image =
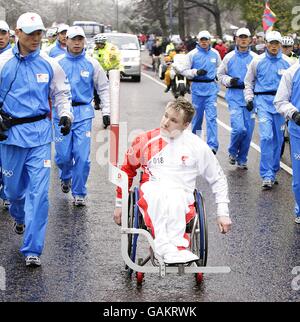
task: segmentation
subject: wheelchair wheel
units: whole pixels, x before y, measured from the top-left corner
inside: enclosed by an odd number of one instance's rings
[[[133,228],[133,221],[134,217],[133,215],[134,199],[134,193],[132,192],[130,192],[128,200],[128,228]],[[128,234],[128,254],[131,259],[132,250],[132,246],[133,236],[132,234]],[[128,274],[130,277],[132,273],[132,269],[130,269],[127,265],[125,265],[125,269],[128,270]]]
[[[199,260],[196,262],[198,266],[206,266],[207,261],[208,249],[208,241],[207,226],[206,215],[203,196],[196,189],[194,193],[195,198],[196,218],[192,232],[191,238],[192,246],[192,250],[195,254],[199,256]]]
[[[128,217],[128,227],[131,228],[139,228],[140,224],[140,217],[141,215],[138,207],[137,202],[139,199],[139,192],[138,188],[134,188],[134,192],[130,192],[129,198]],[[136,263],[136,250],[137,246],[138,234],[128,234],[128,254],[132,261]],[[131,269],[126,265],[125,269],[128,269],[128,275],[131,277],[133,270]]]

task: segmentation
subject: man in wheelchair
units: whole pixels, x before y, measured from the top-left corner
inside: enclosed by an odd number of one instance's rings
[[[191,262],[200,259],[188,249],[189,241],[186,232],[186,218],[194,202],[193,192],[196,184],[196,178],[199,174],[208,181],[216,198],[217,208],[217,224],[221,233],[227,233],[231,227],[228,205],[229,201],[227,181],[218,161],[207,144],[197,136],[187,129],[194,115],[195,111],[191,103],[181,97],[168,103],[159,128],[142,134],[136,138],[127,152],[121,169],[128,174],[130,188],[138,169],[142,168],[143,172],[140,185],[140,197],[138,205],[143,216],[146,226],[150,228],[154,239],[155,253],[162,257],[165,263],[170,264]],[[121,225],[121,215],[122,191],[118,186],[117,190],[116,207],[114,213],[114,220],[116,224]]]

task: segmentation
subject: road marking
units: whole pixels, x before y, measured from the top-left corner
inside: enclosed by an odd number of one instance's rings
[[[282,169],[291,175],[293,175],[293,172],[291,168],[287,165],[282,162],[280,162],[280,165]],[[142,72],[142,75],[150,79],[161,86],[166,87],[166,85],[162,84],[162,83],[151,76],[147,74]],[[232,128],[218,119],[217,118],[217,123],[221,126],[226,130],[230,132],[231,132]],[[251,147],[255,149],[257,152],[261,153],[260,147],[258,145],[251,141]],[[224,102],[218,102],[222,105],[227,107],[227,103],[226,105]]]
[[[6,273],[4,267],[0,266],[0,289],[1,291],[5,291],[6,289]]]

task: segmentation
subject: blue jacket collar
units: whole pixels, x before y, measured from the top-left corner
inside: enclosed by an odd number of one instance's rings
[[[205,49],[201,47],[200,46],[197,42],[196,47],[196,48],[200,51],[204,53],[208,53],[211,49],[211,44],[208,48],[208,50]]]
[[[25,56],[23,56],[20,54],[19,47],[19,43],[17,42],[15,46],[13,48],[13,52],[14,54],[18,59],[23,58],[25,60],[31,60],[38,56],[40,53],[40,48],[39,48]]]
[[[2,49],[0,49],[0,54],[1,54],[7,50],[11,48],[11,44],[9,42],[6,47]]]
[[[266,57],[272,60],[278,60],[282,58],[282,52],[281,48],[276,56],[271,55],[267,49],[265,50],[266,56]]]
[[[244,52],[239,51],[238,46],[235,47],[235,52],[237,55],[244,56],[248,55],[250,52],[250,47],[248,47],[248,50]]]
[[[81,53],[82,54],[76,55],[74,55],[67,50],[66,53],[66,57],[70,59],[75,59],[73,60],[78,59],[80,59],[85,56],[86,53],[84,48]]]

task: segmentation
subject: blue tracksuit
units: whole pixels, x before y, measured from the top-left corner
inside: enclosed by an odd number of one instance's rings
[[[196,110],[196,114],[192,121],[192,129],[193,133],[197,133],[201,136],[203,117],[205,110],[207,129],[207,143],[211,149],[218,150],[217,119],[216,101],[219,88],[215,80],[218,66],[221,64],[221,59],[219,54],[215,49],[211,48],[208,50],[203,49],[197,44],[196,48],[186,55],[186,64],[179,67],[179,72],[189,79],[193,80],[191,88],[193,104]],[[197,76],[197,70],[202,69],[207,70],[207,74],[203,76]]]
[[[109,98],[109,84],[105,73],[98,62],[95,59],[85,55],[84,49],[80,55],[75,56],[68,52],[64,55],[57,57],[57,60],[65,72],[71,84],[72,98],[73,105],[74,121],[70,134],[63,137],[58,126],[59,120],[54,112],[55,141],[56,153],[55,161],[60,170],[60,176],[61,180],[66,181],[72,180],[72,196],[78,196],[85,197],[87,193],[86,184],[90,169],[90,159],[89,161],[91,138],[92,120],[94,117],[94,109],[92,105],[94,87],[96,88],[103,104],[103,115],[110,115]]]
[[[236,47],[235,50],[227,54],[224,58],[218,70],[218,78],[221,83],[228,88],[225,97],[229,107],[231,124],[232,129],[231,134],[231,140],[228,152],[236,159],[238,164],[246,164],[255,123],[255,117],[254,110],[251,114],[246,108],[246,104],[243,92],[244,83],[244,79],[247,72],[247,68],[253,58],[258,55],[249,50],[245,52],[241,52]],[[241,88],[232,88],[229,81],[233,78],[239,78],[238,85]]]
[[[6,194],[11,203],[10,213],[18,224],[26,223],[25,233],[21,251],[25,256],[32,255],[40,255],[43,249],[48,212],[48,192],[50,175],[51,159],[52,123],[48,117],[38,121],[13,126],[5,132],[8,138],[1,142],[2,172]],[[0,55],[0,100],[3,104],[2,111],[14,118],[26,118],[48,114],[50,110],[48,97],[52,96],[57,108],[57,113],[61,116],[67,116],[73,119],[70,102],[70,88],[63,70],[55,60],[37,50],[21,58],[17,45],[13,48]]]
[[[66,48],[63,48],[58,40],[56,40],[56,41],[53,45],[46,49],[46,53],[47,52],[49,56],[54,58],[61,55],[66,53]]]
[[[4,192],[4,186],[2,177],[2,173],[1,169],[2,165],[1,158],[1,151],[0,154],[0,197],[2,200],[6,200],[7,198]],[[0,50],[0,54],[1,54],[7,50],[11,48],[11,46],[9,42],[6,47],[1,49]],[[0,144],[0,148],[1,150],[1,146]]]
[[[284,71],[290,67],[290,62],[288,57],[284,55],[283,56],[281,51],[275,56],[270,55],[268,51],[253,59],[249,67],[245,80],[245,90],[244,92],[246,101],[254,100],[255,107],[257,108],[257,112],[259,124],[261,154],[260,167],[260,175],[263,180],[269,179],[273,181],[275,180],[276,174],[280,168],[280,154],[283,141],[283,131],[284,119],[276,110],[273,103],[278,86]],[[267,92],[270,94],[261,94]]]
[[[285,118],[289,119],[289,131],[291,147],[291,157],[293,172],[292,185],[293,191],[295,198],[295,213],[297,217],[300,217],[300,210],[298,205],[300,205],[300,128],[292,119],[293,113],[300,110],[300,66],[299,62],[288,69],[283,76],[278,89],[277,94],[274,101],[275,106],[278,112],[282,114]]]

